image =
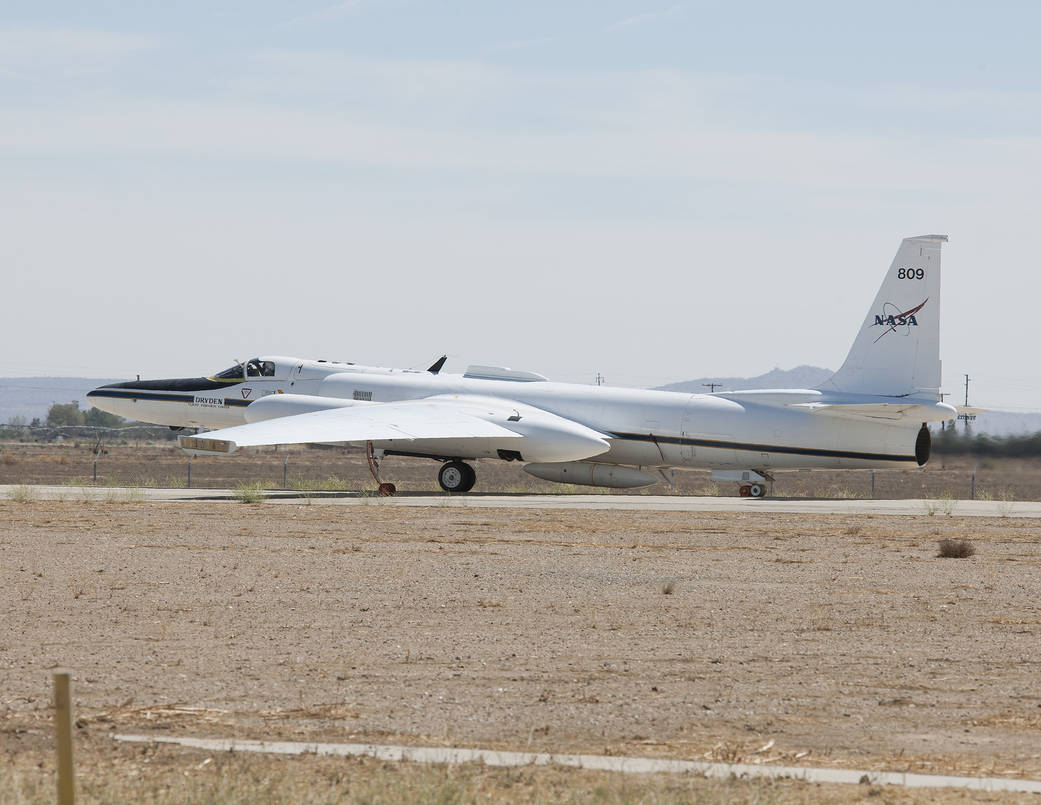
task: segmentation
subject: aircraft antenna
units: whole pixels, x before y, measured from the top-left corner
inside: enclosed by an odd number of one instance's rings
[[[715,382],[711,382],[707,383],[703,383],[702,386],[710,388],[710,393],[714,393],[716,387],[720,387],[724,384]]]

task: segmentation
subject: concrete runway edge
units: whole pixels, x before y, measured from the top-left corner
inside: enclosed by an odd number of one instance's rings
[[[301,503],[332,505],[378,505],[424,507],[548,509],[772,513],[896,515],[903,516],[1041,518],[1041,501],[956,500],[952,499],[908,499],[896,500],[709,497],[633,495],[516,495],[474,494],[454,496],[429,492],[403,493],[385,499],[369,493],[266,490],[263,501],[270,504]],[[236,491],[228,489],[180,489],[73,486],[0,486],[0,499],[29,501],[36,500],[131,502],[236,502]]]

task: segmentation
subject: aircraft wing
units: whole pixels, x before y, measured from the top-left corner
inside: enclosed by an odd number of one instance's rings
[[[395,449],[408,449],[408,443],[432,441],[445,444],[438,452],[443,455],[479,456],[500,449],[515,452],[528,461],[559,461],[576,460],[605,452],[610,446],[602,433],[544,410],[508,400],[456,395],[439,395],[417,400],[367,404],[363,406],[337,407],[273,418],[191,436],[179,436],[179,443],[185,450],[212,453],[230,453],[241,447],[284,444],[361,442],[400,442],[405,444]],[[471,450],[479,441],[481,450]],[[341,401],[331,400],[330,407]]]

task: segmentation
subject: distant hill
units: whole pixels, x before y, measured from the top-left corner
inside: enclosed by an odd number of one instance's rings
[[[56,402],[67,403],[76,400],[84,411],[89,407],[85,399],[87,392],[101,385],[120,381],[118,379],[53,377],[29,377],[27,378],[0,378],[0,423],[9,422],[14,416],[22,417],[28,422],[37,417],[44,420],[51,405]]]
[[[716,383],[716,391],[726,391],[760,389],[813,389],[833,375],[832,370],[806,365],[802,365],[789,370],[775,369],[762,375],[750,378],[728,377],[706,377],[669,384],[658,388],[662,390],[693,393],[705,393],[709,391],[705,384]]]

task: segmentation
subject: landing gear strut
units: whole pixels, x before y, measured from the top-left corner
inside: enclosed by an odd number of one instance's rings
[[[469,492],[476,483],[476,472],[470,465],[458,460],[453,460],[443,464],[438,473],[438,483],[444,491],[455,494]]]
[[[392,496],[396,491],[396,486],[392,483],[381,481],[379,475],[379,459],[373,446],[371,441],[366,441],[366,456],[370,472],[378,485],[378,493],[382,496]]]

